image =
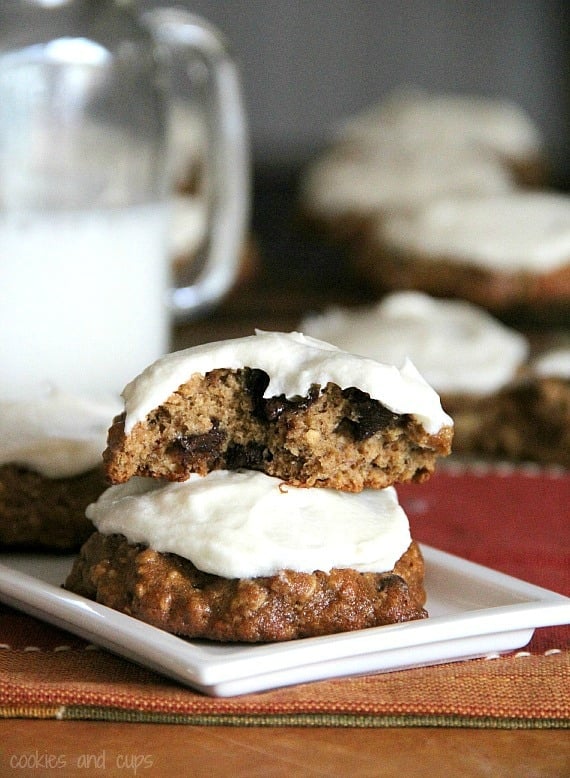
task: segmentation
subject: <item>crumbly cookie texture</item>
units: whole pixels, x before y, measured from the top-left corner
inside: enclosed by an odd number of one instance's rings
[[[200,572],[190,561],[173,554],[162,554],[140,545],[130,545],[122,535],[103,535],[96,532],[85,544],[64,586],[68,589],[172,633],[188,638],[203,638],[227,642],[274,642],[335,633],[425,618],[423,581],[424,565],[419,547],[413,542],[391,571],[380,573],[361,573],[347,569],[334,569],[329,572],[298,573],[285,570],[272,577],[247,579],[227,579]]]
[[[36,548],[63,551],[78,549],[94,530],[94,526],[85,516],[85,507],[98,498],[107,486],[102,468],[98,467],[78,476],[54,479],[45,477],[29,469],[13,464],[0,466],[0,548]]]
[[[122,483],[135,475],[181,481],[193,472],[203,475],[215,469],[256,469],[298,486],[335,488],[355,492],[367,487],[382,488],[396,482],[425,480],[433,471],[437,457],[450,454],[453,427],[445,426],[435,434],[428,434],[421,423],[408,414],[395,414],[357,388],[342,389],[331,383],[324,387],[313,386],[307,396],[287,399],[283,396],[263,398],[269,379],[264,371],[249,368],[231,369],[222,368],[192,377],[125,436],[123,414],[116,418],[109,432],[108,445],[103,456],[108,478],[113,483]]]

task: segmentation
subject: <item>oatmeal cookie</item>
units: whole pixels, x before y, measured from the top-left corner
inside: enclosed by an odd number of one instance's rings
[[[59,478],[48,478],[26,468],[14,464],[0,465],[0,548],[22,549],[35,548],[65,551],[78,549],[95,529],[85,515],[86,506],[97,499],[107,486],[102,467],[95,468],[85,473],[71,477]]]
[[[227,642],[275,642],[335,633],[425,618],[424,565],[419,547],[413,542],[391,571],[379,573],[361,573],[348,569],[334,569],[329,572],[297,573],[286,569],[271,577],[247,579],[227,579],[199,571],[191,562],[175,554],[163,554],[141,545],[130,545],[123,535],[103,535],[97,532],[85,544],[65,584],[67,589],[170,632],[186,638],[203,638]]]
[[[357,388],[342,389],[331,383],[322,388],[314,385],[307,396],[287,399],[283,396],[262,398],[270,379],[263,370],[245,368],[236,370],[216,369],[202,375],[195,375],[125,435],[125,414],[118,416],[109,432],[107,448],[103,456],[109,481],[119,484],[136,475],[181,481],[193,472],[203,475],[214,469],[255,469],[298,486],[316,486],[355,491],[368,487],[382,488],[396,482],[411,480],[421,482],[433,472],[437,457],[448,455],[451,446],[452,426],[447,426],[432,435],[411,415],[394,413]]]

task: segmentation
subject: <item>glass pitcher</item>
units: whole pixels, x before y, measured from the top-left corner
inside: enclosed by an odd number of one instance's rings
[[[2,0],[0,7],[0,396],[24,394],[30,387],[46,383],[70,392],[95,395],[119,392],[127,381],[168,349],[171,318],[189,316],[208,309],[225,295],[235,280],[249,214],[249,166],[246,124],[238,71],[219,32],[204,20],[179,9],[163,8],[138,15],[133,3],[116,0]],[[169,116],[177,66],[186,76],[200,70],[203,84],[199,97],[206,125],[207,215],[207,242],[197,275],[189,286],[173,289],[168,258],[169,206],[172,194],[168,160]]]

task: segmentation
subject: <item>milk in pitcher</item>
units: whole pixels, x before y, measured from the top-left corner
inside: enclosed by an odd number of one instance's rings
[[[166,248],[167,243],[168,213],[166,205],[154,204],[84,211],[23,212],[0,216],[0,399],[20,399],[48,385],[77,395],[94,397],[117,396],[127,382],[169,348],[169,314],[167,297],[170,284],[170,274]]]

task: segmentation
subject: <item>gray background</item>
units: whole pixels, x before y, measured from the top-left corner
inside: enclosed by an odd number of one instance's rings
[[[242,74],[254,154],[257,163],[284,165],[302,162],[324,143],[330,124],[373,103],[398,86],[415,85],[434,91],[465,92],[510,98],[524,107],[543,130],[558,178],[567,182],[570,178],[570,3],[565,0],[454,0],[388,0],[382,1],[346,0],[186,0],[175,3],[138,0],[140,9],[169,4],[186,7],[215,23],[228,37]]]

